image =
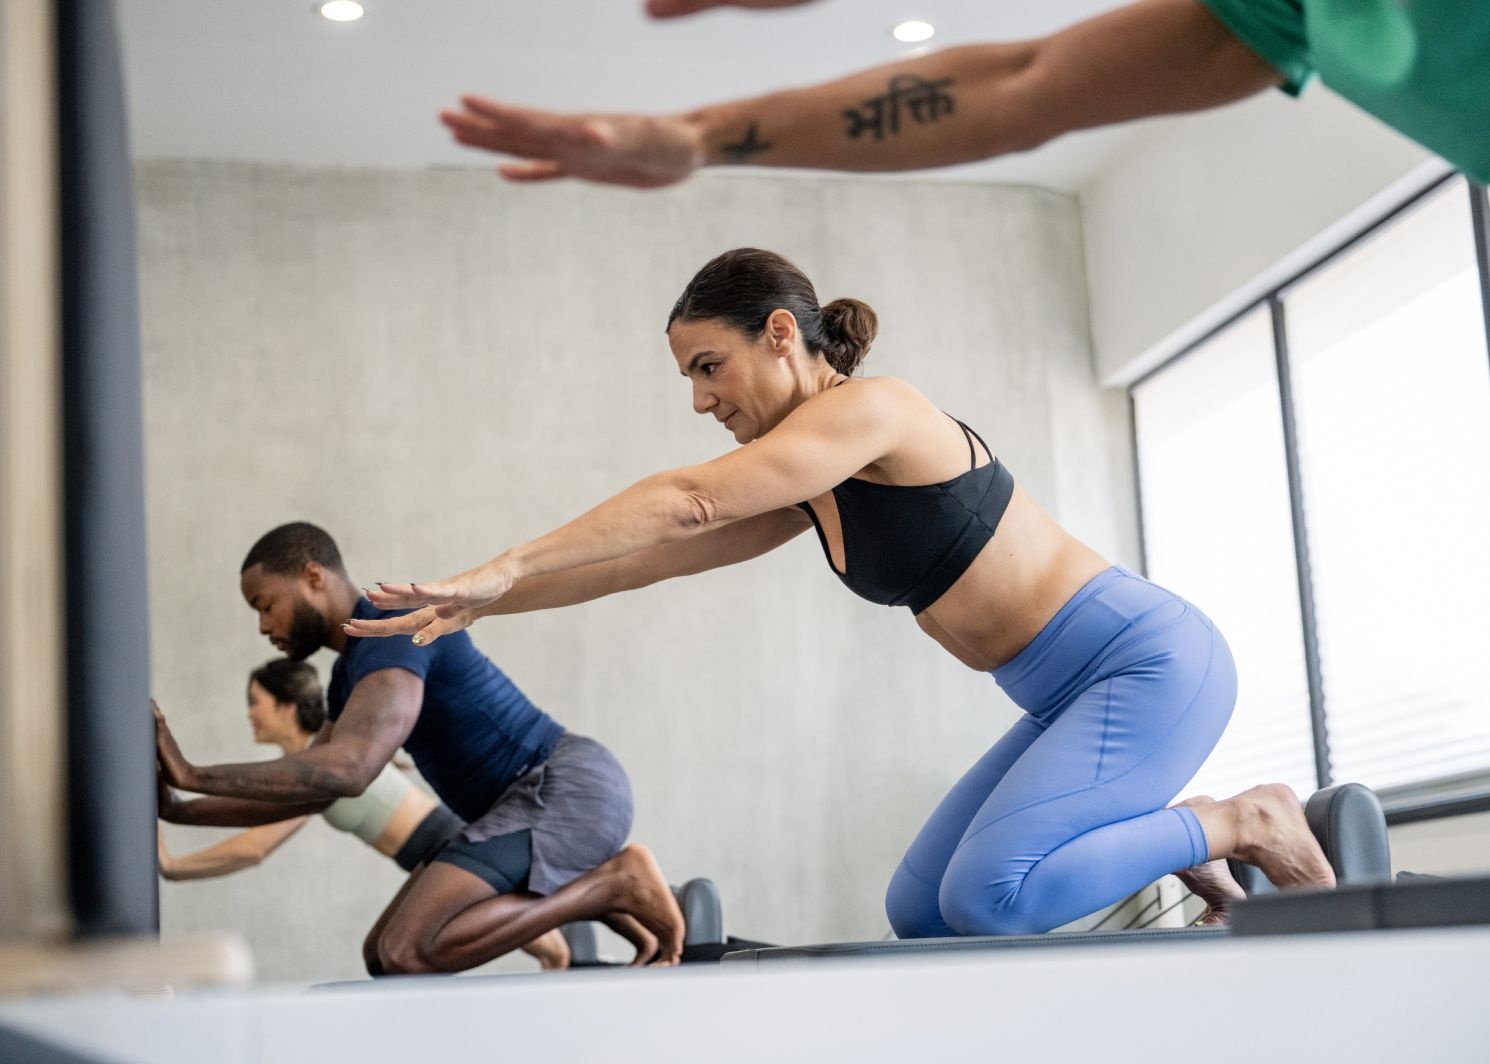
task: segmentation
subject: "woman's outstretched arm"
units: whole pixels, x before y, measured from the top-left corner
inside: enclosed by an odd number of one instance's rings
[[[434,606],[428,620],[454,620],[468,607],[476,616],[498,611],[490,608],[524,580],[602,563],[708,535],[733,524],[816,497],[889,453],[895,447],[904,419],[896,415],[905,385],[884,378],[847,389],[832,389],[803,404],[766,435],[711,462],[652,475],[558,529],[448,580],[413,584],[382,584],[368,593],[379,608]],[[453,628],[415,631],[415,642],[426,643]],[[348,626],[350,634],[365,634],[358,626]]]
[[[158,858],[162,876],[169,880],[184,880],[216,877],[257,865],[303,826],[310,818],[302,816],[278,823],[251,828],[203,849],[178,856],[170,854],[165,842],[163,829],[158,828]]]
[[[645,549],[621,558],[523,579],[499,599],[480,608],[463,608],[448,617],[437,616],[437,607],[427,607],[396,617],[377,619],[354,619],[345,626],[349,634],[357,636],[413,635],[424,629],[427,640],[468,627],[479,618],[565,607],[640,588],[680,576],[691,575],[747,561],[775,549],[811,526],[810,520],[800,509],[786,508],[744,519],[694,538]]]

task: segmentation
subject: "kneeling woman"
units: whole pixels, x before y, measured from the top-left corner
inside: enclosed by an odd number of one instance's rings
[[[813,527],[837,576],[854,592],[879,604],[908,607],[920,628],[961,662],[991,675],[1026,715],[966,773],[932,814],[891,879],[887,901],[890,923],[901,937],[1042,932],[1082,917],[1168,874],[1232,855],[1260,866],[1279,886],[1329,886],[1334,879],[1291,791],[1282,785],[1259,787],[1226,801],[1167,806],[1214,748],[1233,710],[1237,680],[1227,644],[1206,615],[1172,593],[1107,562],[1064,530],[1026,493],[973,429],[942,412],[911,386],[892,377],[852,378],[878,328],[872,309],[851,299],[820,306],[812,283],[788,261],[770,252],[742,248],[713,259],[688,284],[669,317],[667,335],[679,370],[692,382],[694,410],[719,421],[743,447],[705,464],[653,475],[555,531],[448,580],[427,584],[384,584],[371,595],[379,607],[425,606],[402,618],[351,623],[352,635],[412,634],[422,644],[484,616],[558,606],[754,558]]]
[[[360,796],[336,799],[320,814],[332,827],[352,834],[409,872],[431,861],[464,828],[464,822],[446,806],[417,786],[390,762]],[[247,697],[249,722],[256,742],[278,745],[287,756],[307,748],[326,721],[326,700],[314,666],[281,658],[267,663],[250,674]],[[310,821],[306,815],[247,829],[202,850],[178,856],[170,854],[161,828],[158,837],[160,872],[166,880],[185,880],[217,877],[257,865]],[[547,970],[568,967],[569,949],[561,933],[555,929],[524,948]],[[163,800],[177,804],[174,792]],[[166,819],[174,815],[170,809],[161,810]]]

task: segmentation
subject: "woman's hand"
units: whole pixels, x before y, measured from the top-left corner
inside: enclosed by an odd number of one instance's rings
[[[173,877],[175,872],[175,859],[169,851],[166,843],[163,825],[157,824],[157,840],[158,862],[159,869],[163,877],[169,879]]]
[[[411,635],[415,644],[421,646],[427,645],[441,636],[468,628],[479,615],[472,608],[461,608],[449,616],[440,616],[440,607],[429,606],[401,616],[378,619],[352,619],[342,626],[347,635],[358,637],[383,637],[397,635]]]
[[[496,601],[511,589],[518,577],[505,555],[443,581],[403,584],[381,583],[367,590],[368,598],[380,609],[424,607],[402,617],[367,620],[353,618],[344,625],[344,631],[354,636],[412,635],[415,645],[426,645],[439,637],[468,627],[480,615],[480,609]]]
[[[442,111],[440,117],[460,144],[517,156],[528,161],[498,166],[498,173],[512,181],[539,182],[568,177],[638,188],[656,188],[682,181],[702,165],[706,157],[701,129],[684,117],[670,116],[597,115],[566,115],[507,105],[477,95],[462,96],[460,108]]]
[[[156,702],[152,699],[150,703],[156,726],[156,739],[159,779],[164,786],[192,790],[198,789],[194,786],[196,769],[183,755],[170,731],[163,714]]]

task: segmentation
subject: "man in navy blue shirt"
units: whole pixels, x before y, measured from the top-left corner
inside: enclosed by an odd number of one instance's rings
[[[241,567],[241,592],[259,617],[259,630],[286,656],[300,661],[324,646],[339,654],[328,693],[328,723],[307,750],[268,762],[199,766],[186,761],[157,710],[157,749],[162,784],[217,797],[191,803],[197,813],[222,826],[250,826],[318,812],[340,797],[360,795],[402,746],[439,797],[468,823],[460,836],[412,875],[369,932],[363,953],[371,975],[461,971],[484,963],[571,921],[596,919],[606,923],[637,946],[637,963],[675,964],[682,953],[682,916],[653,857],[644,846],[625,844],[632,820],[632,796],[626,775],[614,756],[597,742],[570,734],[538,708],[462,632],[423,650],[404,640],[364,639],[346,635],[341,626],[350,619],[388,616],[369,604],[349,578],[333,538],[314,525],[299,522],[272,529],[253,546]]]

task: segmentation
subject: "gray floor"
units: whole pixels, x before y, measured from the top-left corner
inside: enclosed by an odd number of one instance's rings
[[[187,994],[168,1000],[109,997],[0,1002],[0,1023],[113,1062],[258,1062],[462,1060],[495,1056],[517,1060],[901,1061],[964,1057],[1005,1060],[1145,1062],[1180,1059],[1231,1060],[1483,1061],[1490,1041],[1484,974],[1490,967],[1489,927],[1196,942],[1181,949],[1098,948],[807,966],[769,973],[714,968],[400,980],[309,992],[269,990]]]

